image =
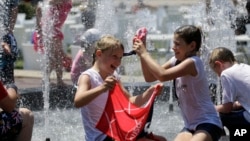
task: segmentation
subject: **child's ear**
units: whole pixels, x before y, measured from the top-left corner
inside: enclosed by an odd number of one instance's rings
[[[196,47],[196,43],[197,42],[193,41],[191,42],[191,46],[193,50],[197,50]]]
[[[215,60],[215,64],[221,64],[221,62],[217,60],[216,62]]]
[[[219,66],[219,68],[222,64],[222,62],[217,60],[217,62],[216,60],[214,64],[216,65],[214,66]]]
[[[102,51],[101,50],[97,50],[95,53],[96,56],[100,56],[102,53]]]

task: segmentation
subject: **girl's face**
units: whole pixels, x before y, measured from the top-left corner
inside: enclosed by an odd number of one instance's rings
[[[118,48],[106,50],[107,51],[102,52],[102,55],[100,56],[101,66],[102,70],[109,75],[114,73],[115,70],[120,66],[124,51],[121,47],[118,47]]]
[[[175,58],[176,56],[177,60],[182,61],[188,57],[195,48],[195,44],[196,43],[192,42],[189,44],[188,44],[181,38],[176,34],[175,33],[173,42],[173,46],[172,48],[175,54]]]

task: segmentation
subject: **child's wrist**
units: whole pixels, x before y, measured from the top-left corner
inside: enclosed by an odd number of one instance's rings
[[[18,93],[18,89],[16,85],[14,84],[7,84],[6,87],[6,89],[13,88],[16,92],[17,93]]]
[[[144,53],[140,53],[139,56],[142,58],[148,56],[150,54],[147,52],[142,52]]]

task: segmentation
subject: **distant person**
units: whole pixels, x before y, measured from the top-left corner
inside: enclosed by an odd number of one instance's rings
[[[131,12],[132,10],[132,13],[137,13],[139,11],[143,9],[147,9],[152,10],[156,8],[150,5],[145,4],[144,1],[145,0],[137,0],[137,4],[133,5],[135,6],[132,6]]]
[[[78,44],[81,46],[81,47],[74,58],[72,65],[71,72],[70,70],[71,78],[71,79],[74,85],[76,85],[79,77],[82,72],[86,70],[92,66],[93,57],[94,49],[95,51],[94,45],[96,41],[100,39],[101,35],[100,31],[94,28],[90,28],[92,29],[89,29],[81,36],[79,40],[80,40]]]
[[[85,31],[89,29],[94,28],[95,23],[96,19],[96,9],[97,1],[95,0],[88,0],[87,4],[85,5],[80,5],[79,8],[81,12],[81,20],[84,26]]]
[[[9,84],[4,87],[2,83],[0,81],[0,140],[3,141],[15,141],[13,140],[20,141],[31,141],[34,122],[34,116],[32,112],[28,109],[24,108],[15,109],[17,100],[19,96],[18,92],[17,91],[17,87],[13,84]]]
[[[223,47],[219,47],[214,49],[210,55],[209,62],[211,68],[220,78],[221,85],[222,89],[222,104],[216,105],[216,109],[220,114],[221,119],[223,125],[227,127],[229,131],[230,138],[233,137],[236,129],[246,128],[248,131],[250,128],[250,72],[250,66],[246,64],[242,63],[237,63],[233,53],[227,48]],[[229,141],[233,141],[232,139]]]
[[[235,31],[235,35],[242,35],[246,34],[247,31],[246,24],[250,24],[250,0],[247,0],[246,6],[245,7],[247,11],[247,14],[236,17],[236,19],[232,25],[232,29],[233,27]]]
[[[234,5],[232,6],[237,6],[239,2],[237,1],[239,0],[205,0],[206,10],[206,14],[209,14],[213,8],[212,6],[214,5],[218,7],[218,8],[222,8],[221,7],[226,5],[227,6],[231,5],[230,6]]]
[[[148,82],[152,82],[158,80],[162,82],[173,80],[173,84],[175,91],[175,96],[178,102],[184,122],[184,127],[181,132],[176,135],[175,141],[187,141],[191,140],[208,141],[217,141],[220,139],[222,131],[222,124],[210,96],[208,83],[207,78],[202,60],[199,58],[198,53],[201,47],[202,43],[202,33],[201,29],[195,26],[191,25],[185,25],[176,29],[174,33],[173,44],[173,48],[174,56],[168,61],[162,65],[160,65],[152,58],[150,54],[147,50],[142,40],[136,39],[133,45],[133,49],[136,53],[140,59],[144,78]]]
[[[218,12],[221,13],[221,16],[226,16],[226,18],[231,19],[232,19],[232,18],[236,11],[235,12],[235,8],[238,4],[239,3],[238,0],[204,0],[205,2],[205,10],[207,18],[208,18],[207,21],[209,25],[213,25],[217,23],[216,18],[212,17],[211,16],[211,14],[218,14]],[[212,16],[216,16],[217,15],[213,15]]]
[[[4,85],[6,84],[10,84],[15,82],[14,77],[14,64],[17,58],[19,50],[18,49],[16,40],[14,35],[13,32],[17,17],[19,0],[2,0],[0,3],[0,35],[1,39],[0,58],[0,79]]]
[[[245,6],[246,10],[247,10],[247,14],[239,15],[241,16],[236,17],[235,21],[232,22],[232,27],[234,30],[235,35],[247,35],[250,31],[246,31],[249,30],[250,30],[250,29],[247,29],[247,25],[249,25],[250,27],[250,0],[247,0],[247,2]],[[248,56],[247,56],[245,47],[246,47],[248,43],[246,42],[248,41],[238,41],[236,42],[237,46],[236,51],[239,52],[243,52],[245,59],[246,57],[249,62]],[[248,36],[250,36],[249,34]]]
[[[117,97],[126,97],[125,99],[126,104],[131,104],[136,105],[139,107],[144,107],[154,93],[153,92],[157,86],[161,90],[163,85],[161,83],[151,87],[141,94],[136,96],[131,95],[122,85],[117,74],[116,69],[120,66],[124,51],[124,47],[120,41],[114,37],[109,35],[105,35],[95,44],[95,50],[93,54],[93,63],[92,67],[82,73],[79,78],[77,85],[77,89],[74,100],[74,104],[76,108],[81,108],[81,114],[84,127],[85,137],[85,141],[111,141],[115,139],[110,136],[102,132],[96,127],[103,114],[105,118],[106,112],[115,112],[113,111],[106,111],[106,106],[113,103],[109,102],[111,94],[108,93],[118,87],[121,87],[121,96]],[[128,136],[135,138],[139,141],[150,141],[154,140],[161,141],[167,141],[164,137],[157,135],[149,134],[144,131],[144,123],[139,122],[137,127],[143,130],[136,129],[132,130],[134,134]],[[152,112],[150,109],[151,113],[145,113],[140,115],[140,117],[146,114],[150,115],[142,120],[151,120]],[[114,128],[116,130],[121,128],[119,126],[123,126],[129,123],[127,121]],[[106,127],[110,128],[108,123],[107,125],[101,126],[101,128]],[[126,109],[122,109],[124,110],[119,113],[125,113]],[[114,117],[116,123],[118,117]],[[119,117],[119,120],[123,120],[123,117]],[[118,133],[112,136],[119,136],[119,133]],[[152,106],[146,108],[152,109]],[[139,117],[130,117],[134,119]],[[158,95],[160,91],[156,93]],[[135,122],[129,124],[135,124]]]
[[[34,40],[34,49],[45,54],[49,60],[48,63],[47,72],[50,76],[52,70],[55,70],[57,78],[57,85],[62,86],[60,85],[64,85],[64,83],[62,79],[63,75],[63,67],[68,71],[70,71],[72,62],[71,58],[63,51],[63,45],[62,41],[64,37],[64,36],[61,30],[64,23],[72,7],[72,0],[47,0],[43,2],[45,3],[43,4],[48,4],[48,9],[47,7],[46,11],[42,12],[42,3],[38,4],[37,9],[37,27],[36,31],[33,36]]]

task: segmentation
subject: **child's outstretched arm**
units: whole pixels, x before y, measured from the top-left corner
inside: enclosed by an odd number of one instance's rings
[[[144,92],[141,94],[134,96],[130,97],[129,100],[131,102],[140,107],[141,106],[142,106],[146,103],[147,103],[149,99],[150,99],[153,94],[158,95],[161,93],[163,86],[163,84],[162,83],[158,83],[150,87]]]
[[[140,39],[138,39],[134,42],[133,47],[133,49],[137,54],[140,57],[143,73],[146,80],[147,81],[151,81],[160,80],[161,82],[161,78],[163,74],[164,70],[151,56],[147,51],[146,47]]]
[[[196,71],[195,65],[193,60],[191,59],[186,59],[179,64],[180,65],[174,66],[172,67],[170,61],[166,62],[163,66],[159,65],[151,56],[147,51],[144,45],[141,40],[137,39],[133,46],[133,50],[136,52],[140,59],[143,64],[143,68],[145,72],[147,71],[152,76],[156,79],[162,82],[172,80],[178,77],[189,75],[195,76],[197,72]]]
[[[153,93],[154,94],[158,95],[160,94],[163,87],[163,83],[158,83],[154,85],[149,88],[144,92],[142,94],[134,95],[128,92],[124,87],[120,81],[118,81],[119,84],[122,90],[125,95],[129,100],[132,103],[138,106],[139,107],[143,105],[149,100]]]
[[[144,78],[146,82],[152,82],[157,80],[157,79],[149,70],[148,68],[147,70],[147,62],[146,62],[143,60],[141,60],[141,66]]]
[[[105,79],[104,83],[94,88],[91,88],[90,76],[86,75],[81,75],[79,79],[78,86],[74,99],[74,103],[75,107],[79,108],[80,107],[87,105],[89,103],[98,96],[103,93],[107,91],[108,90],[113,89],[116,83],[116,80],[114,76],[109,76]]]
[[[216,105],[215,106],[216,111],[220,113],[231,113],[229,112],[233,111],[233,103],[232,102],[228,102],[228,103]]]

